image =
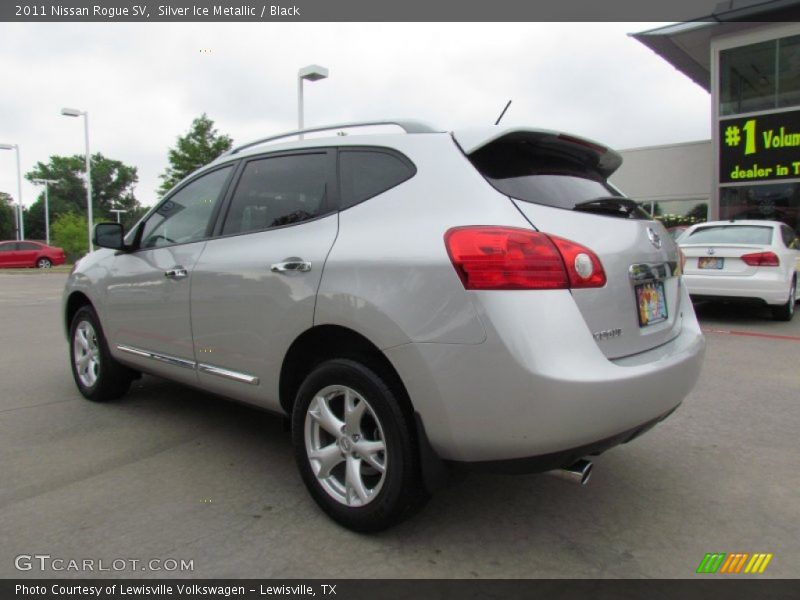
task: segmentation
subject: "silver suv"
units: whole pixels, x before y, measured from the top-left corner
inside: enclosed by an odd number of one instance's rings
[[[358,531],[373,531],[390,526],[419,508],[448,471],[459,466],[531,473],[566,468],[584,481],[592,464],[582,459],[636,437],[674,411],[698,379],[705,344],[682,280],[680,251],[665,230],[606,180],[622,162],[618,154],[596,143],[561,133],[513,126],[444,132],[414,121],[394,121],[405,133],[335,136],[349,124],[311,130],[334,132],[334,136],[285,141],[291,134],[263,139],[234,149],[182,181],[125,236],[119,224],[99,224],[94,233],[98,250],[81,260],[70,275],[64,295],[64,314],[75,381],[82,395],[97,402],[119,397],[142,371],[290,416],[298,469],[313,498],[335,521]]]

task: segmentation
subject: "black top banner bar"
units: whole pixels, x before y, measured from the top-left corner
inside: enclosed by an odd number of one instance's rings
[[[684,21],[709,18],[730,9],[730,1],[710,0],[410,0],[394,1],[360,0],[129,0],[111,2],[106,0],[4,0],[0,5],[0,21],[39,22],[237,22],[382,22],[401,21],[416,22],[595,21],[600,22],[623,21]],[[788,0],[761,0],[760,5],[786,4]]]

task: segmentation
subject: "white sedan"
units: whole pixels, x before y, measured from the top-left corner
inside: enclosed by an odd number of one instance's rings
[[[764,303],[770,306],[775,319],[788,321],[793,318],[797,296],[797,282],[800,269],[800,238],[787,224],[773,221],[744,220],[708,222],[692,226],[680,237],[679,244],[685,256],[684,281],[692,298],[698,300],[746,300]]]

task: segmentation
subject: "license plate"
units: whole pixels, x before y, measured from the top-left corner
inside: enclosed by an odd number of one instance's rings
[[[698,269],[715,269],[719,270],[723,269],[724,263],[724,258],[718,257],[698,257]]]
[[[635,286],[640,328],[667,320],[668,314],[664,284],[660,281],[654,281],[645,283]]]

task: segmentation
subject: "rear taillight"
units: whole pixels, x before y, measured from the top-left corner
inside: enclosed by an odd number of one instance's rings
[[[606,282],[606,277],[602,266],[596,254],[584,246],[568,240],[550,235],[550,239],[554,242],[561,254],[569,277],[571,288],[584,288],[603,287]]]
[[[779,266],[779,259],[777,255],[772,252],[766,251],[768,252],[762,252],[747,254],[740,257],[748,266],[762,266],[775,267]]]
[[[685,271],[686,257],[683,251],[679,248],[678,249],[679,256],[680,262],[680,271],[679,275],[683,273]]]
[[[574,242],[542,233],[517,228],[486,226],[469,226],[450,229],[444,237],[447,250],[453,264],[466,289],[479,290],[524,289],[565,289],[569,288],[602,287],[606,281],[605,273],[597,256],[589,249]]]

